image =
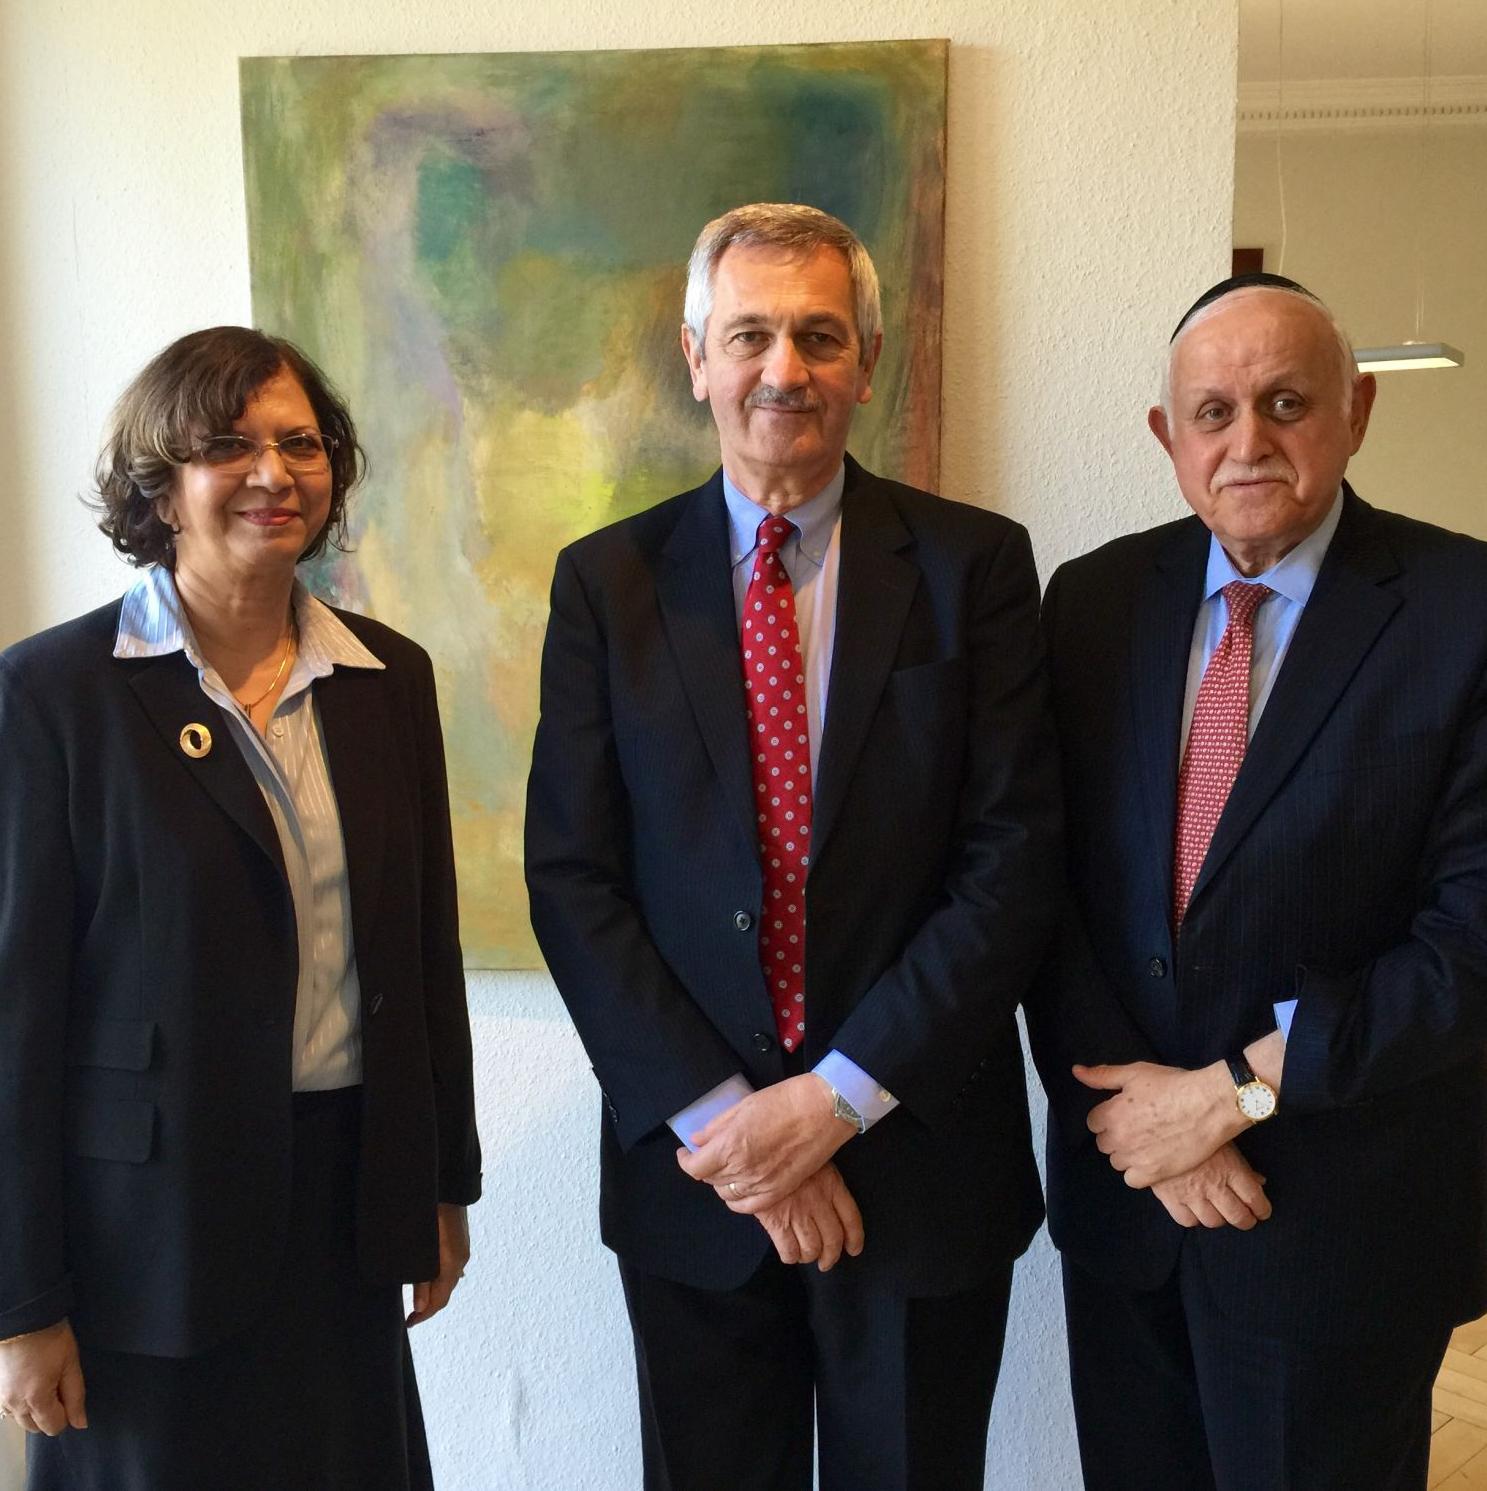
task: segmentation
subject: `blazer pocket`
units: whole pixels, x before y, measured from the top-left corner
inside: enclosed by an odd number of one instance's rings
[[[153,1060],[156,1030],[155,1021],[99,1019],[79,1023],[69,1032],[66,1053],[67,1065],[138,1072],[147,1070]]]
[[[1334,776],[1357,772],[1416,770],[1435,761],[1440,748],[1440,733],[1429,729],[1390,735],[1369,736],[1332,745],[1320,746],[1315,749],[1309,774],[1317,776]]]
[[[888,687],[902,690],[934,690],[952,683],[958,684],[966,677],[967,663],[965,657],[954,657],[893,670],[888,677]]]
[[[69,1113],[67,1136],[69,1153],[79,1157],[139,1164],[147,1161],[152,1154],[155,1125],[155,1104],[147,1100],[84,1097],[76,1102]]]

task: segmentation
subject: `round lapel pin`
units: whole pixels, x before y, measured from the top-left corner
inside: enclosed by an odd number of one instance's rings
[[[209,754],[212,748],[212,736],[208,727],[199,723],[190,723],[180,731],[179,744],[184,753],[194,759],[202,758]]]

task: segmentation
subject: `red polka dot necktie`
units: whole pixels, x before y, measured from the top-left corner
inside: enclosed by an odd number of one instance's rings
[[[1254,619],[1260,605],[1273,593],[1268,587],[1236,580],[1222,587],[1229,616],[1225,631],[1206,668],[1198,692],[1178,780],[1173,887],[1173,925],[1180,928],[1209,845],[1248,746],[1249,696]]]
[[[745,598],[741,630],[742,665],[746,686],[757,825],[763,874],[763,904],[759,927],[759,956],[781,1046],[793,1052],[804,1036],[805,881],[808,869],[812,795],[805,684],[792,585],[778,551],[797,530],[788,520],[770,515],[759,524],[753,569]]]

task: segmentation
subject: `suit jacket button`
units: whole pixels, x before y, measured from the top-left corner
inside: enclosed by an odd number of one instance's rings
[[[1159,957],[1153,957],[1148,964],[1148,972],[1152,978],[1164,978],[1168,969],[1164,960]]]
[[[737,910],[733,916],[733,924],[738,931],[747,932],[753,926],[753,919],[750,913],[744,910]]]
[[[756,1032],[752,1037],[753,1046],[760,1054],[766,1054],[774,1048],[775,1042],[773,1037],[763,1032]]]

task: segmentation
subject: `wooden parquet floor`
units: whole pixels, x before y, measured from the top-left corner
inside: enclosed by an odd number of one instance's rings
[[[1487,1491],[1487,1316],[1456,1329],[1433,1391],[1433,1426],[1428,1486],[1434,1491]]]

